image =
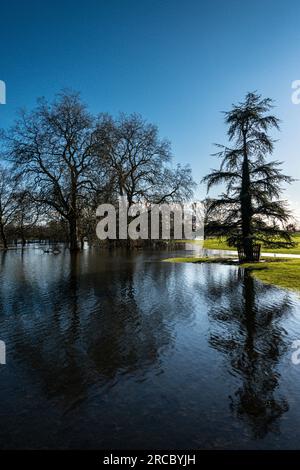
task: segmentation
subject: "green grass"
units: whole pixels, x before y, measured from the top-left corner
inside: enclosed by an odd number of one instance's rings
[[[284,260],[275,262],[255,263],[251,263],[243,264],[243,267],[247,268],[251,271],[254,276],[263,282],[294,290],[300,291],[300,260]]]
[[[294,290],[300,292],[300,260],[293,259],[289,260],[285,259],[273,259],[271,260],[264,258],[261,263],[245,263],[239,266],[250,270],[253,276],[263,282]],[[176,263],[181,263],[185,262],[190,263],[210,263],[233,264],[233,260],[229,258],[214,258],[210,257],[186,258],[183,257],[179,258],[169,258],[162,261]]]
[[[262,251],[270,253],[293,254],[300,254],[300,233],[296,233],[298,234],[293,235],[293,240],[296,244],[296,246],[292,248],[267,248],[262,245]],[[224,238],[219,239],[215,238],[210,238],[205,240],[204,241],[203,248],[209,249],[228,250],[235,251],[235,248],[229,246]],[[186,240],[186,242],[198,244],[197,240]],[[183,243],[185,240],[182,240]]]

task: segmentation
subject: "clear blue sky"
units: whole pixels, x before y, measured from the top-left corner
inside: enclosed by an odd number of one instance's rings
[[[243,97],[246,92],[255,90],[276,100],[276,114],[282,119],[282,128],[274,157],[285,161],[284,169],[288,173],[300,179],[300,107],[291,102],[291,82],[300,78],[300,2],[296,0],[218,0],[214,1],[188,0],[89,0],[82,1],[59,0],[11,0],[1,3],[0,56],[0,79],[5,81],[7,86],[7,104],[0,107],[0,127],[11,125],[17,107],[33,107],[37,96],[53,97],[54,93],[65,87],[79,90],[93,112],[106,111],[115,114],[120,111],[141,113],[144,117],[158,125],[162,136],[170,137],[176,161],[190,163],[197,181],[218,162],[209,155],[213,152],[213,142],[226,143],[225,129],[221,112]],[[285,194],[300,212],[299,183],[295,183]],[[204,195],[204,190],[199,186],[198,195]]]

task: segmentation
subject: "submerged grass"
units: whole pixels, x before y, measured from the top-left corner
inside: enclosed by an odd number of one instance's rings
[[[231,263],[233,262],[229,258],[209,257],[174,257],[172,258],[168,258],[163,260],[163,262],[180,263],[184,262],[191,263],[206,263],[204,262],[213,263],[222,263],[226,262],[226,264]]]
[[[263,282],[294,290],[300,292],[300,259],[268,259],[262,259],[262,262],[258,263],[244,263],[239,266],[249,270],[253,276]],[[237,262],[231,258],[203,257],[194,258],[188,257],[182,257],[180,258],[171,258],[162,260],[166,262],[179,263],[187,262],[188,263],[209,263],[232,264],[237,264]]]

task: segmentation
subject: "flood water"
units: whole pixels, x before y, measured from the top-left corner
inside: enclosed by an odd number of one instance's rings
[[[157,252],[127,253],[87,250],[74,257],[64,250],[60,255],[46,254],[37,248],[0,253],[0,339],[6,342],[7,365],[0,365],[0,448],[7,448],[206,449],[296,449],[300,447],[300,366],[292,363],[292,342],[300,338],[300,300],[297,294],[260,283],[238,266],[207,264],[173,264],[160,261],[169,253]]]

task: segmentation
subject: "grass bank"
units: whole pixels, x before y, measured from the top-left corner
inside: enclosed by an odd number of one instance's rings
[[[262,251],[268,253],[291,254],[300,254],[300,234],[298,233],[292,236],[293,240],[296,244],[296,246],[292,248],[268,248],[263,245],[262,246]],[[210,238],[212,239],[206,239],[204,242],[204,248],[211,249],[230,250],[234,250],[234,248],[229,246],[226,242],[226,240],[224,239]]]
[[[257,278],[263,282],[298,291],[300,292],[300,260],[285,260],[273,262],[255,263],[247,263],[243,264],[243,267],[248,268],[253,274]]]
[[[291,260],[283,259],[272,260],[268,259],[264,259],[259,263],[246,263],[238,265],[251,271],[252,275],[263,282],[294,290],[300,292],[300,259]],[[210,263],[233,264],[238,264],[229,258],[219,258],[204,257],[200,258],[173,258],[165,259],[164,262],[179,263],[185,262],[190,263]]]

